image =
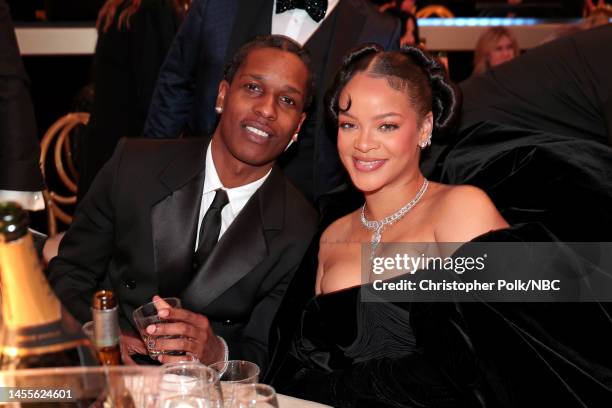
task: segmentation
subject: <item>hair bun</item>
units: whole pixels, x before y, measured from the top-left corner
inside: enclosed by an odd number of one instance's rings
[[[365,43],[358,47],[353,49],[346,54],[343,59],[342,64],[343,69],[354,63],[358,60],[371,54],[376,54],[384,51],[384,49],[379,45],[375,43]]]
[[[401,52],[410,57],[418,65],[423,68],[429,79],[432,93],[432,111],[434,118],[434,129],[437,131],[444,131],[451,127],[454,123],[458,115],[460,108],[460,93],[457,87],[449,80],[447,71],[443,64],[436,58],[430,54],[415,46],[405,46],[401,48]]]

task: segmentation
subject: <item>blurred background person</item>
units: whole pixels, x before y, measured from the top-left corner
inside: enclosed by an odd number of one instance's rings
[[[596,6],[592,7],[585,8],[585,18],[582,24],[586,29],[608,24],[612,21],[612,5],[603,3],[601,0]]]
[[[190,0],[108,0],[101,9],[97,20],[98,36],[94,61],[94,101],[92,114],[82,148],[79,166],[80,175],[78,190],[79,201],[82,199],[100,168],[111,156],[119,139],[123,137],[137,137],[141,135],[157,77],[159,69],[190,3]]]
[[[401,23],[401,32],[400,45],[420,45],[420,40],[418,24],[416,17],[413,13],[403,10],[391,7],[385,10],[385,12],[399,19]]]
[[[410,13],[415,13],[417,8],[416,0],[394,0],[390,1],[386,0],[372,0],[373,3],[377,5],[380,11],[385,11],[393,9],[404,11]]]
[[[608,9],[608,11],[612,12],[612,6],[610,1],[602,0],[584,0],[583,9],[583,16],[590,16],[595,12],[599,10],[603,10]]]
[[[44,202],[41,191],[45,187],[39,165],[40,150],[33,107],[29,92],[29,80],[22,63],[8,6],[4,0],[0,0],[0,182],[0,201],[17,201],[25,208],[31,210],[40,210],[44,208]]]
[[[540,45],[566,36],[574,34],[580,31],[587,30],[600,26],[610,24],[612,21],[612,6],[606,5],[604,3],[603,7],[595,7],[581,20],[575,24],[567,24],[560,27],[544,39],[540,44]]]
[[[511,32],[506,27],[491,27],[482,33],[478,40],[474,53],[474,66],[473,75],[478,75],[487,72],[490,68],[511,60],[520,54],[520,50],[517,41]]]

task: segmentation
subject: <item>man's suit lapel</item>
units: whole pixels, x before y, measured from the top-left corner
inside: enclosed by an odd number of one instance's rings
[[[189,282],[192,277],[192,257],[195,247],[196,231],[204,180],[205,148],[204,140],[202,140],[202,148],[189,150],[186,154],[175,157],[159,176],[160,188],[159,201],[151,208],[151,220],[154,250],[154,255],[160,295],[165,296],[177,296],[180,292]]]
[[[240,47],[257,35],[269,35],[271,31],[272,19],[272,12],[273,0],[239,0],[237,12],[229,42],[227,49],[225,61],[229,61]]]
[[[266,181],[262,186],[250,199],[235,220],[221,238],[207,261],[200,267],[195,277],[181,295],[184,306],[196,311],[201,310],[249,273],[269,255],[267,241],[270,233],[282,230],[285,205],[285,184],[284,179],[279,169],[275,167]]]

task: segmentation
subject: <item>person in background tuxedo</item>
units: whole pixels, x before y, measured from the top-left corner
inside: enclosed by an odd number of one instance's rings
[[[28,90],[29,81],[21,59],[8,6],[4,0],[0,0],[0,201],[17,201],[25,208],[31,210],[39,210],[44,209],[44,202],[41,191],[45,187],[39,165],[40,150],[32,102]]]
[[[398,21],[377,11],[367,0],[315,0],[307,2],[309,11],[291,8],[292,2],[284,0],[195,0],[185,21],[178,33],[160,72],[144,131],[144,136],[153,138],[178,137],[182,135],[205,136],[210,134],[215,125],[214,103],[217,85],[226,59],[243,43],[256,35],[271,33],[285,35],[304,45],[312,57],[317,92],[301,132],[300,141],[282,163],[285,173],[311,201],[342,183],[344,176],[333,141],[329,136],[336,129],[327,129],[323,112],[323,94],[330,84],[346,52],[357,45],[366,42],[376,42],[387,48],[399,48],[400,26]]]
[[[159,70],[182,19],[185,9],[186,1],[158,0],[108,0],[98,15],[98,37],[94,61],[94,100],[92,112],[79,158],[78,202],[82,200],[101,167],[111,156],[120,138],[141,136]]]
[[[59,254],[50,264],[50,282],[64,305],[81,321],[91,320],[90,303],[92,294],[99,288],[110,288],[118,295],[124,351],[146,353],[142,341],[128,334],[133,309],[157,296],[180,296],[184,309],[170,311],[168,318],[175,323],[150,328],[155,335],[183,334],[185,340],[156,340],[158,349],[184,351],[196,359],[207,364],[227,358],[254,361],[264,370],[267,365],[269,328],[288,285],[316,229],[316,213],[299,192],[288,182],[274,162],[295,138],[305,118],[304,111],[311,98],[312,88],[308,54],[296,43],[282,36],[265,36],[244,45],[232,59],[218,88],[215,110],[221,117],[210,141],[204,138],[161,140],[122,139],[111,159],[100,172],[78,210],[74,221],[62,242]],[[173,356],[163,355],[161,362],[173,361]]]

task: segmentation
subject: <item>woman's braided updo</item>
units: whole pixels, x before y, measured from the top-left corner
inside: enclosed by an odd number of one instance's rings
[[[386,51],[377,44],[366,44],[350,52],[344,59],[341,67],[329,92],[327,108],[332,118],[337,121],[339,112],[350,109],[351,101],[349,100],[347,106],[339,107],[340,94],[348,82],[359,72],[363,72],[374,77],[382,77],[386,79],[391,87],[395,89],[405,91],[419,117],[419,124],[428,112],[432,111],[434,124],[434,133],[445,130],[452,126],[460,108],[460,98],[455,86],[448,78],[445,68],[433,57],[416,46],[406,46],[398,51]]]

